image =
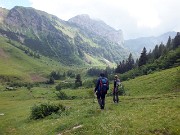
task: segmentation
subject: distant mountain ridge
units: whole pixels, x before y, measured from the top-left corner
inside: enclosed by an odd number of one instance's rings
[[[95,59],[101,62],[107,63],[105,61],[113,62],[117,62],[125,58],[129,55],[129,51],[123,47],[123,36],[121,31],[117,31],[112,28],[101,21],[97,21],[93,20],[86,16],[82,19],[83,14],[81,17],[79,22],[77,18],[71,18],[68,22],[62,20],[55,16],[39,10],[32,8],[28,8],[16,6],[10,10],[0,8],[0,35],[4,36],[22,43],[22,44],[27,46],[33,50],[38,52],[43,55],[50,57],[57,60],[66,65],[73,64],[91,64]]]
[[[114,43],[116,43],[120,45],[122,45],[124,42],[123,34],[121,30],[118,30],[118,31],[104,23],[103,21],[99,20],[94,20],[89,17],[90,16],[85,14],[83,15],[78,15],[68,20],[68,22],[69,22],[81,28],[81,30],[89,31],[89,33],[93,33],[99,36],[101,36],[108,39],[110,41]],[[89,36],[90,38],[90,35]]]
[[[124,46],[128,48],[130,50],[137,53],[141,53],[142,50],[145,46],[148,51],[151,49],[151,50],[154,49],[155,45],[159,45],[162,42],[166,45],[169,35],[172,38],[174,38],[177,33],[178,32],[171,31],[173,32],[168,32],[156,37],[152,36],[153,37],[144,37],[133,39],[125,40],[125,42]]]

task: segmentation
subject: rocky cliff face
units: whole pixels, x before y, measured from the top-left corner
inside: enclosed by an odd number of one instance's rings
[[[10,27],[13,27],[19,29],[25,29],[23,30],[27,31],[31,29],[34,32],[51,31],[57,32],[57,30],[53,25],[51,22],[50,18],[46,17],[49,15],[47,13],[45,14],[44,15],[42,11],[35,10],[32,8],[14,7],[14,8],[10,10],[5,19],[5,23]]]
[[[77,15],[79,16],[75,16],[67,21],[75,25],[80,28],[85,30],[85,31],[101,37],[107,39],[112,42],[117,44],[122,45],[124,42],[123,35],[121,30],[118,30],[118,31],[104,23],[103,21],[91,19],[88,15]]]
[[[7,15],[8,11],[7,9],[3,8],[0,7],[0,23],[3,23],[4,19]]]

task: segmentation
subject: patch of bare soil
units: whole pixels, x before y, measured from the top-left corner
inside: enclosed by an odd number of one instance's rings
[[[82,126],[84,125],[80,125],[73,127],[73,128],[62,133],[57,134],[59,135],[62,135],[76,129],[84,127]]]
[[[0,57],[4,58],[8,58],[8,56],[1,47],[0,50]]]
[[[43,82],[48,80],[40,75],[36,74],[30,74],[31,80],[34,82]]]

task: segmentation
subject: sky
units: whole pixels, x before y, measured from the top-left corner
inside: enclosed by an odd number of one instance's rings
[[[180,0],[0,0],[0,7],[10,9],[16,6],[32,7],[36,9],[44,11],[51,14],[55,15],[61,19],[66,20],[66,21],[71,18],[77,15],[82,14],[88,14],[92,19],[96,19],[104,21],[104,22],[117,30],[121,29],[123,32],[124,39],[131,39],[140,37],[155,36],[160,35],[169,31],[173,31],[180,32],[180,14],[179,16],[180,10]]]

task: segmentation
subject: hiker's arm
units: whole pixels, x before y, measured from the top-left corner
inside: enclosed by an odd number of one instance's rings
[[[109,81],[107,80],[108,85],[107,86],[107,90],[109,90]]]
[[[114,91],[116,87],[116,81],[114,79]]]
[[[99,86],[100,80],[98,78],[95,89],[94,90],[95,93],[97,91]]]

